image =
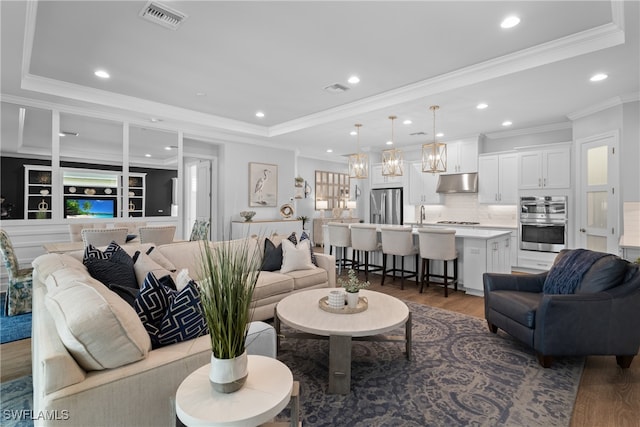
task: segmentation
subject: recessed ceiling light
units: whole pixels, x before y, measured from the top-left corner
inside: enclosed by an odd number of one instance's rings
[[[172,149],[172,147],[170,146],[165,146],[164,149],[168,151],[171,151]]]
[[[149,157],[147,158],[152,157],[151,154],[147,153],[146,152],[145,157]]]
[[[104,70],[96,70],[94,73],[94,75],[100,78],[106,79],[110,78],[110,76],[108,72]]]
[[[393,145],[393,141],[389,140],[391,141],[387,141],[386,144],[387,145]]]
[[[503,28],[506,29],[514,27],[520,23],[520,18],[516,16],[512,15],[507,17],[502,21],[500,25],[502,29]]]
[[[71,136],[78,136],[79,134],[78,132],[64,131],[60,131],[59,134],[60,137]]]
[[[412,124],[412,120],[408,119],[406,120],[405,121],[404,119],[403,124],[408,125]]]
[[[444,135],[444,133],[440,132],[441,133],[437,133],[436,136],[437,137],[443,137]]]
[[[350,134],[351,136],[355,136],[357,135],[357,131],[353,130],[355,131],[351,131]]]
[[[263,118],[265,116],[264,112],[260,111],[259,111],[255,113],[256,117],[261,118]]]
[[[149,119],[151,123],[152,122],[154,123],[161,122],[164,120],[158,118],[153,117]]]
[[[512,124],[512,122],[507,120],[508,121],[504,121],[502,124],[502,126],[506,126],[505,127],[513,125]]]
[[[348,82],[348,83],[352,84],[356,84],[360,82],[360,78],[358,76],[354,75],[353,75],[349,77]]]
[[[327,149],[326,151],[327,153],[331,153],[334,151],[331,149]]]
[[[197,91],[196,96],[202,97],[206,96],[206,93],[204,92],[198,92]]]
[[[485,103],[481,103],[476,106],[477,109],[486,109],[488,106],[489,105]]]
[[[608,78],[608,75],[603,73],[599,73],[594,75],[590,78],[591,83],[592,82],[596,82],[604,80]]]

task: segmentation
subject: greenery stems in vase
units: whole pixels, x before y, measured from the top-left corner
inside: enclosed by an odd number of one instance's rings
[[[240,240],[217,242],[213,248],[207,242],[203,242],[202,263],[203,278],[200,282],[200,295],[205,319],[209,329],[213,356],[219,359],[229,359],[237,357],[243,354],[245,350],[245,342],[249,326],[252,319],[252,298],[262,262],[258,247],[251,238]]]
[[[341,278],[338,279],[338,285],[344,288],[346,292],[353,293],[357,293],[361,289],[368,288],[371,284],[367,281],[360,281],[357,276],[355,270],[351,269],[348,272],[348,277],[346,280]]]

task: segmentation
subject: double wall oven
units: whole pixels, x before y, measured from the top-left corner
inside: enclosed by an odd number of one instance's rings
[[[529,196],[520,198],[520,249],[525,250],[544,252],[560,252],[560,250],[567,248],[568,231],[567,226],[568,217],[567,210],[567,196]]]

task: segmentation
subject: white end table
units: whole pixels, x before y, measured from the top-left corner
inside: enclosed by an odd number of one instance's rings
[[[176,394],[176,413],[181,422],[190,427],[197,426],[256,426],[270,421],[288,405],[293,391],[297,392],[291,372],[288,367],[276,359],[268,357],[255,355],[248,355],[248,377],[242,388],[234,393],[219,393],[214,390],[209,381],[209,375],[210,365],[208,364],[191,373],[180,385]],[[292,411],[292,425],[297,425],[298,408],[297,393],[295,393]]]

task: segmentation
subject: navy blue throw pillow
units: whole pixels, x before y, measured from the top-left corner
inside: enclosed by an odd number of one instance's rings
[[[272,241],[268,238],[266,238],[264,248],[263,262],[262,271],[276,271],[281,269],[283,258],[282,245],[280,244],[276,247]]]
[[[195,338],[208,333],[206,322],[202,314],[202,307],[197,286],[193,280],[179,292],[163,284],[150,271],[146,277],[142,287],[134,303],[134,307],[150,337],[153,349],[167,345]]]
[[[85,251],[85,255],[89,255],[83,261],[91,276],[106,285],[115,284],[132,288],[137,291],[138,287],[134,269],[134,261],[127,252],[114,242],[112,242],[104,253],[89,245]]]
[[[307,231],[303,231],[300,238],[300,242],[304,241],[305,240],[309,240],[310,254],[312,263],[317,267],[318,266],[316,258],[313,250],[313,246],[310,238],[306,232]]]

